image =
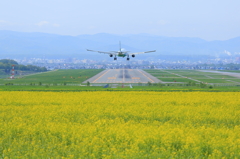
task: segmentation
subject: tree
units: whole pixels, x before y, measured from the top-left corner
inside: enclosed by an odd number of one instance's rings
[[[90,86],[90,82],[88,80],[87,82],[87,86]]]
[[[205,88],[207,85],[203,83],[200,83],[200,87],[203,88]]]
[[[15,61],[10,59],[2,59],[1,58],[0,63],[7,64],[17,65],[19,64]]]
[[[12,67],[12,65],[16,65],[14,66],[15,70],[28,71],[40,72],[44,72],[48,70],[44,67],[40,67],[31,65],[26,65],[28,66],[18,64],[17,62],[13,60],[3,59],[1,60],[0,61],[0,69],[4,69],[5,71],[5,73],[10,73],[10,71]]]
[[[148,82],[148,86],[151,86],[152,84],[149,80]]]

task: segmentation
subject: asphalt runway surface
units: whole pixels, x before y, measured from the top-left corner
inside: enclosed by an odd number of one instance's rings
[[[155,77],[140,69],[107,69],[109,70],[105,70],[96,75],[84,82],[85,84],[88,80],[91,83],[146,83],[150,82],[153,83],[157,83],[162,82]]]

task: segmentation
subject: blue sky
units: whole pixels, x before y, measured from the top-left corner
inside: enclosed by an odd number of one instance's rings
[[[240,36],[240,0],[234,0],[161,0],[77,0],[2,0],[0,3],[0,30],[6,30],[30,32],[41,32],[65,35],[74,35],[104,33],[119,34],[135,34],[146,33],[156,35],[174,37],[199,37],[208,40],[224,40]]]

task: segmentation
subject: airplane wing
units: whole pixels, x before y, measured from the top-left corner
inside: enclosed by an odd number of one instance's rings
[[[87,49],[87,51],[97,52],[100,53],[113,55],[117,55],[117,52],[107,52],[99,51],[91,50]]]
[[[141,52],[132,53],[129,53],[129,55],[133,55],[140,54],[149,53],[157,51],[155,50],[151,51]]]

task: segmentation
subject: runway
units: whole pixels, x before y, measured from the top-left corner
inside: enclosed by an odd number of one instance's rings
[[[240,78],[240,73],[228,72],[215,71],[201,70],[199,71],[204,72],[218,73],[224,75],[226,75],[234,77]]]
[[[161,82],[161,81],[144,71],[140,69],[107,69],[109,70],[105,70],[96,75],[84,82],[85,84],[88,80],[91,83],[146,83],[150,82],[153,83],[157,83]]]

